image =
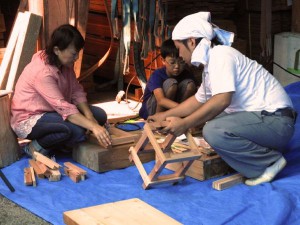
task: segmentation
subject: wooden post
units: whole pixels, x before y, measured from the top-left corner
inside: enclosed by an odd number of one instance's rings
[[[293,0],[292,11],[292,26],[291,28],[292,32],[300,32],[300,20],[299,16],[300,10],[300,0]]]
[[[0,168],[7,166],[15,162],[19,157],[18,153],[19,147],[18,143],[17,142],[17,138],[15,134],[12,130],[10,124],[10,99],[8,94],[0,96],[0,149]]]

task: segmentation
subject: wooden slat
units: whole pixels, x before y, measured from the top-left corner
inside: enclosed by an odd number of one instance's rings
[[[213,183],[212,187],[217,190],[223,190],[229,188],[233,186],[244,182],[244,177],[240,174],[235,174],[213,182]]]

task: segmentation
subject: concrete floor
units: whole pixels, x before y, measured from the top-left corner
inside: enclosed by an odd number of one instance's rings
[[[21,207],[17,205],[0,194],[0,225],[47,225],[51,224],[41,218]],[[107,90],[97,91],[93,91],[88,93],[88,100],[90,104],[94,104],[96,103],[108,101],[112,101],[115,99],[117,92],[116,88],[113,87]]]

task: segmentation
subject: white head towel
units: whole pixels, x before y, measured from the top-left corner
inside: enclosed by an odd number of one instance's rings
[[[232,44],[234,37],[234,33],[223,30],[214,25],[214,26],[210,23],[211,19],[211,15],[210,12],[200,12],[193,14],[189,15],[180,20],[175,27],[172,33],[172,40],[184,40],[190,38],[203,38],[193,51],[191,59],[191,63],[196,66],[199,66],[200,63],[206,65],[208,60],[208,50],[210,49],[211,43],[210,41],[216,37],[221,44],[230,46]]]

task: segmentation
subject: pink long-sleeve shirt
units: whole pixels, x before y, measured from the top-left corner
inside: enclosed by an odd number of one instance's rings
[[[39,118],[46,112],[53,112],[55,111],[61,115],[64,120],[70,115],[80,113],[76,106],[76,105],[83,102],[87,102],[86,94],[81,86],[76,79],[76,76],[73,68],[63,67],[60,71],[57,67],[45,63],[44,59],[41,56],[41,51],[35,54],[29,64],[25,68],[17,81],[14,94],[12,99],[11,110],[11,125],[18,137],[26,138]]]

